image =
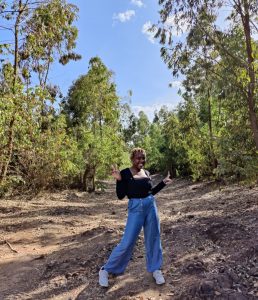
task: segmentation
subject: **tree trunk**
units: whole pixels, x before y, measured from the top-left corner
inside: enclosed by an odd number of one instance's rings
[[[0,183],[4,182],[6,178],[8,167],[12,157],[13,150],[14,132],[14,125],[15,119],[13,116],[10,122],[8,138],[7,149],[6,159],[4,163],[3,164],[1,171],[0,178]]]
[[[247,70],[249,78],[249,81],[247,89],[247,97],[249,116],[250,123],[252,132],[253,132],[254,141],[256,146],[257,151],[258,149],[258,129],[257,116],[255,110],[255,97],[256,77],[254,67],[254,61],[252,45],[251,38],[250,19],[249,10],[249,5],[248,1],[244,1],[244,13],[241,7],[240,11],[241,17],[245,35],[246,48],[248,63],[248,68]]]
[[[8,169],[12,156],[13,151],[14,131],[14,126],[16,118],[16,112],[15,109],[9,125],[9,130],[7,148],[6,158],[1,170],[0,177],[0,183],[4,182],[5,181]],[[23,11],[22,8],[22,0],[19,0],[19,9],[15,24],[14,37],[15,46],[14,53],[13,74],[13,94],[15,94],[15,88],[17,80],[18,70],[18,64],[19,56],[18,58],[19,38],[18,40],[19,34],[19,29],[20,19]]]
[[[16,20],[15,24],[15,28],[14,35],[15,41],[14,58],[13,70],[14,70],[13,87],[13,91],[15,94],[15,86],[17,81],[18,67],[18,43],[19,27],[20,13],[22,12],[19,12],[19,13]],[[20,0],[19,4],[20,8],[18,9],[21,9],[21,0]]]
[[[89,192],[94,192],[95,190],[95,167],[89,164],[87,166],[86,164],[85,171],[83,177],[83,182],[82,187],[83,185],[83,190]]]
[[[212,121],[212,117],[211,100],[210,91],[208,87],[208,124],[209,130],[210,150],[210,154],[211,164],[214,170],[217,166],[217,159],[215,157],[213,143],[213,134]]]
[[[251,127],[253,134],[254,140],[256,147],[257,151],[258,149],[258,127],[257,118],[255,110],[255,106],[254,99],[251,94],[250,96],[248,91],[248,99],[249,114],[249,118],[251,126]]]
[[[171,175],[172,178],[175,178],[177,174],[176,173],[176,169],[175,164],[172,164],[171,162],[170,166],[169,171]]]

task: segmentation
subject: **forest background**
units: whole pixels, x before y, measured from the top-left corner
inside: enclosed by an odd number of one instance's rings
[[[0,29],[11,34],[12,41],[0,41],[0,181],[1,195],[16,190],[77,187],[91,192],[102,186],[97,180],[108,178],[110,171],[110,165],[115,163],[121,168],[128,165],[128,151],[133,147],[141,146],[147,150],[147,167],[152,173],[170,170],[173,176],[190,177],[194,180],[214,179],[227,182],[238,181],[251,183],[257,179],[257,162],[258,136],[257,113],[258,83],[257,77],[258,61],[258,5],[256,0],[210,1],[172,1],[159,0],[159,22],[150,26],[149,31],[160,43],[161,56],[171,73],[171,77],[184,76],[181,92],[182,101],[173,110],[165,106],[155,112],[154,120],[149,120],[144,110],[135,115],[130,106],[130,101],[124,101],[118,94],[113,72],[105,65],[100,57],[92,57],[89,62],[88,71],[71,83],[67,95],[62,95],[58,86],[49,78],[51,65],[57,62],[64,65],[73,60],[80,60],[81,55],[75,52],[78,30],[74,24],[79,12],[75,5],[63,0],[51,0],[45,1],[23,0],[8,1],[0,0]],[[225,7],[230,12],[223,30],[217,26],[216,20]],[[174,40],[171,32],[184,30],[187,25],[186,36],[183,41]],[[129,100],[131,95],[130,91],[127,96]]]

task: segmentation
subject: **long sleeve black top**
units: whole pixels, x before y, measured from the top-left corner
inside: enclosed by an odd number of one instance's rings
[[[134,178],[129,168],[125,168],[127,169],[123,169],[120,173],[122,178],[123,179],[116,182],[116,190],[117,196],[119,199],[123,199],[126,195],[129,199],[132,198],[144,198],[151,194],[154,195],[160,191],[166,184],[162,181],[159,183],[154,187],[153,188],[153,184],[152,180],[149,175],[149,172],[145,170],[145,172],[147,176],[146,178]]]

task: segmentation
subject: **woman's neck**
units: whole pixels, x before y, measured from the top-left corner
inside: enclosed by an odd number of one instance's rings
[[[144,169],[143,168],[139,169],[137,167],[133,166],[131,166],[130,170],[135,174],[140,173],[138,172],[142,172],[140,171]]]

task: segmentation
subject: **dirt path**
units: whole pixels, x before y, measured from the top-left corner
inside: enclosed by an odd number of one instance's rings
[[[127,213],[127,201],[117,201],[114,192],[114,184],[107,183],[107,189],[104,193],[94,194],[72,191],[65,191],[57,193],[42,193],[29,200],[22,197],[0,200],[0,299],[8,300],[17,299],[66,299],[88,300],[105,299],[153,299],[210,299],[231,300],[258,299],[258,188],[244,188],[239,186],[217,187],[211,183],[193,184],[184,180],[175,180],[173,184],[162,191],[157,196],[161,224],[164,259],[163,271],[167,282],[164,286],[156,286],[150,274],[145,271],[143,236],[139,238],[131,261],[124,275],[110,278],[110,287],[105,289],[98,286],[98,270],[108,257],[112,249],[119,241],[122,235]]]

